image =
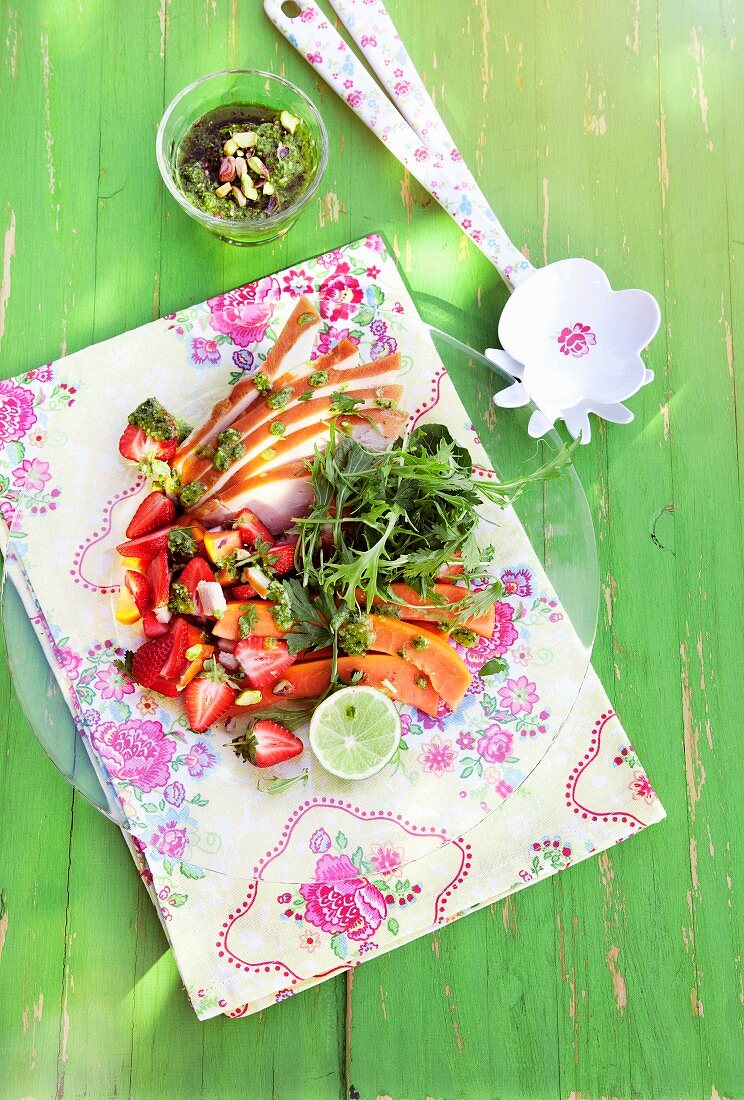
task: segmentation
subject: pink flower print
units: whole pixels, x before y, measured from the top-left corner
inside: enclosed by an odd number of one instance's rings
[[[443,741],[438,733],[433,737],[420,754],[418,758],[425,773],[440,775],[454,770],[454,764],[457,754],[451,741]]]
[[[201,778],[209,768],[211,768],[216,762],[217,758],[212,749],[207,746],[204,742],[198,741],[191,748],[188,754],[184,755],[184,763],[186,764],[189,775],[193,778]]]
[[[397,342],[395,338],[386,335],[375,341],[370,350],[370,354],[371,360],[376,360],[385,356],[393,354],[397,348]]]
[[[410,82],[403,80],[398,80],[394,86],[394,90],[396,95],[403,96],[407,95],[410,90]]]
[[[317,261],[318,265],[328,270],[336,268],[343,263],[343,251],[340,249],[335,249],[318,257]],[[348,271],[348,264],[346,268]]]
[[[399,78],[403,77],[404,73],[403,69],[399,68],[397,68],[394,72],[394,77]]]
[[[513,787],[503,779],[497,778],[498,769],[488,769],[485,774],[486,781],[492,785],[495,792],[500,798],[505,799],[513,792]]]
[[[322,828],[317,828],[310,838],[309,847],[312,852],[317,854],[326,852],[331,847],[331,839],[328,833]]]
[[[361,35],[360,45],[362,49],[368,46],[377,47],[377,41],[375,35]]]
[[[134,685],[130,679],[120,672],[116,666],[112,664],[99,670],[95,679],[94,687],[100,694],[103,699],[121,701],[125,695],[134,693]]]
[[[191,359],[196,364],[201,364],[208,362],[212,364],[216,364],[220,362],[220,352],[216,341],[199,337],[194,337],[191,342]]]
[[[363,99],[362,93],[357,89],[349,93],[346,98],[349,105],[353,108],[359,107]]]
[[[562,329],[558,337],[561,353],[567,356],[582,357],[588,354],[589,347],[597,344],[596,336],[588,325],[577,322],[571,327],[566,327]]]
[[[162,725],[154,721],[132,719],[122,724],[104,723],[91,731],[91,740],[102,759],[110,775],[114,778],[131,783],[144,793],[148,793],[156,788],[165,786],[170,778],[168,765],[176,750],[175,743],[165,737]]]
[[[501,572],[501,580],[504,586],[505,595],[517,595],[521,597],[527,597],[532,594],[531,573],[527,568],[521,568],[517,570],[507,569]]]
[[[347,264],[340,264],[336,270],[324,280],[319,289],[321,315],[327,320],[333,321],[350,319],[363,299],[363,291],[357,279],[348,273],[349,269]]]
[[[40,447],[44,446],[47,440],[47,433],[41,429],[37,429],[29,436],[28,441],[31,446]]]
[[[433,729],[437,729],[443,732],[445,727],[445,720],[449,713],[449,708],[442,702],[439,703],[437,715],[433,717],[422,713],[419,719],[422,729],[427,731]]]
[[[307,53],[307,60],[312,64],[321,64],[323,60],[322,56],[318,51]]]
[[[375,337],[379,337],[385,335],[387,331],[387,324],[384,320],[377,318],[370,323],[370,331]]]
[[[246,286],[208,300],[211,313],[211,324],[217,331],[230,337],[235,345],[242,347],[262,341],[272,316],[276,302],[281,298],[281,291],[278,281],[274,276],[268,276]]]
[[[32,391],[15,384],[10,379],[0,380],[0,444],[19,441],[26,432],[36,423],[37,418],[33,409],[34,403],[34,395]]]
[[[381,270],[379,267],[373,265],[366,268],[366,276],[372,279],[376,279],[379,275]]]
[[[503,601],[497,601],[494,606],[495,618],[494,633],[490,639],[483,639],[473,648],[463,650],[461,654],[470,670],[477,671],[488,661],[494,658],[502,657],[513,643],[518,639],[518,632],[513,623],[514,609],[511,605]]]
[[[457,738],[456,741],[457,746],[463,751],[470,750],[475,746],[475,739],[473,734],[468,731],[462,731]]]
[[[174,781],[165,787],[164,792],[164,800],[176,808],[180,807],[184,801],[185,797],[185,789],[182,783],[178,781]]]
[[[501,700],[501,706],[515,716],[522,712],[529,713],[539,700],[539,696],[536,692],[536,684],[530,681],[524,674],[517,679],[508,679],[505,685],[497,690]]]
[[[299,17],[302,22],[308,23],[313,21],[315,17],[316,11],[312,8],[304,8],[301,12]]]
[[[517,664],[525,666],[529,665],[532,659],[532,653],[530,647],[526,645],[519,645],[512,650],[511,659]]]
[[[342,340],[347,339],[354,343],[358,346],[360,337],[352,335],[349,329],[340,329],[331,325],[326,332],[322,332],[318,338],[314,355],[314,357],[327,354]]]
[[[414,157],[417,162],[426,162],[429,158],[429,153],[427,149],[423,147],[419,147],[414,150]]]
[[[48,462],[38,459],[24,459],[22,463],[11,473],[17,488],[21,489],[26,492],[39,492],[43,491],[45,484],[51,480],[50,467]]]
[[[463,218],[461,222],[462,229],[467,229],[471,228],[472,224],[471,219],[467,218]]]
[[[400,314],[404,313],[404,308],[401,302],[395,302],[392,307],[392,312]]]
[[[283,278],[285,289],[292,297],[299,297],[304,294],[308,294],[312,292],[314,284],[304,269],[297,270],[293,268]]]
[[[375,252],[380,253],[384,250],[384,244],[379,234],[372,234],[365,239],[365,247]]]
[[[56,652],[58,663],[65,672],[68,680],[72,682],[78,678],[82,664],[82,658],[73,650],[68,647],[57,648]]]
[[[395,872],[401,867],[403,860],[403,851],[392,847],[389,843],[377,846],[371,849],[369,859],[371,865],[377,873],[383,875]]]
[[[353,87],[353,81],[350,79],[348,79],[344,81],[344,88],[349,89]]]
[[[458,163],[463,160],[462,156],[457,149],[454,148],[450,150],[450,158],[454,163]]]
[[[642,799],[649,805],[653,803],[655,797],[655,793],[646,775],[640,771],[633,771],[633,779],[629,785],[629,790],[633,791],[633,800]]]
[[[249,349],[241,349],[233,352],[232,355],[232,361],[237,368],[244,371],[249,370],[253,366],[254,360],[254,355]]]
[[[41,367],[27,372],[25,379],[30,381],[35,380],[41,382],[46,382],[51,381],[53,377],[52,364],[48,363]]]
[[[160,854],[167,857],[178,858],[182,856],[186,846],[187,836],[185,829],[177,827],[177,823],[172,821],[164,825],[158,826],[151,838],[151,842]]]
[[[400,716],[401,730],[401,736],[406,737],[410,732],[412,724],[410,714],[406,713],[402,713]]]
[[[495,725],[487,728],[477,744],[477,751],[484,761],[490,764],[500,763],[504,762],[511,752],[513,741],[513,736],[511,732]]]
[[[471,235],[474,242],[478,244],[483,242],[483,232],[479,229],[474,229]]]
[[[316,882],[302,884],[298,890],[306,902],[305,921],[331,934],[344,933],[352,940],[367,941],[379,927],[388,912],[384,897],[376,887],[365,878],[359,876],[357,869],[346,855],[334,856],[323,854],[316,865]]]
[[[306,951],[311,955],[320,944],[320,938],[318,934],[310,930],[303,930],[299,938],[299,945],[301,949]]]
[[[146,691],[137,702],[137,709],[146,716],[156,714],[159,709],[159,704],[155,695]]]

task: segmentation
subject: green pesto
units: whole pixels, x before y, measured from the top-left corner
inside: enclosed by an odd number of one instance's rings
[[[190,483],[183,488],[180,495],[180,500],[183,506],[188,509],[194,506],[199,500],[205,492],[205,486],[201,483],[196,481]]]
[[[175,421],[155,397],[150,397],[141,403],[128,417],[128,424],[141,428],[149,438],[161,440],[170,440],[179,431]]]
[[[174,582],[171,586],[168,606],[168,610],[175,614],[193,614],[195,610],[194,603],[186,586],[179,582]]]
[[[190,527],[176,527],[171,530],[168,536],[168,551],[174,564],[185,564],[195,556],[198,550],[198,545]]]

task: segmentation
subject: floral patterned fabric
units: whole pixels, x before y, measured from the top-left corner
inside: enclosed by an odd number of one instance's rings
[[[663,811],[515,515],[501,512],[496,572],[504,584],[493,637],[460,652],[475,674],[460,713],[429,716],[403,707],[401,749],[380,777],[356,788],[332,780],[308,757],[309,782],[272,797],[258,791],[255,772],[234,757],[223,731],[191,732],[180,707],[133,684],[112,663],[139,635],[114,626],[111,601],[116,589],[113,549],[146,487],[116,459],[119,421],[152,391],[179,415],[196,417],[244,374],[258,370],[298,295],[315,296],[324,321],[315,354],[322,354],[345,336],[358,344],[365,359],[402,351],[403,403],[416,423],[426,418],[445,420],[473,453],[477,468],[489,476],[488,461],[428,337],[416,335],[414,306],[380,237],[374,235],[7,382],[0,383],[0,512],[21,568],[13,573],[101,780],[127,824],[126,838],[174,949],[188,992],[199,1016],[255,1011],[619,841],[663,816]],[[105,378],[118,375],[112,417],[85,432]],[[476,672],[490,659],[499,659],[501,671],[484,681]],[[81,500],[81,468],[96,469],[96,480]],[[276,773],[293,775],[290,763]]]

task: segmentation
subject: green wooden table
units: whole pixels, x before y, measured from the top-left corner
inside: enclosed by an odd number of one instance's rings
[[[598,529],[602,595],[595,663],[667,809],[670,819],[628,844],[275,1008],[242,1021],[196,1022],[154,913],[117,830],[77,797],[49,764],[20,711],[3,663],[0,674],[0,1098],[247,1098],[314,1100],[341,1096],[446,1100],[506,1097],[724,1098],[744,1095],[739,960],[742,937],[734,896],[741,847],[742,543],[737,346],[744,338],[744,111],[744,2],[740,0],[449,0],[390,0],[390,9],[452,131],[504,222],[538,264],[573,254],[596,258],[617,285],[643,285],[659,297],[664,319],[648,359],[657,379],[631,402],[637,418],[630,428],[598,426],[593,443],[576,458]],[[385,230],[412,285],[481,315],[494,336],[505,292],[492,268],[271,29],[257,0],[2,0],[0,25],[0,371],[11,375],[370,231]],[[298,82],[319,104],[331,132],[331,160],[319,197],[285,241],[249,251],[222,246],[193,225],[163,192],[154,162],[154,133],[164,106],[183,85],[206,72],[238,64],[272,69]]]

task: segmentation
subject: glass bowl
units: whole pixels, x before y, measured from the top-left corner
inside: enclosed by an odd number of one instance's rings
[[[317,110],[305,93],[288,81],[271,73],[246,68],[216,72],[203,77],[183,89],[172,101],[163,115],[156,137],[156,153],[159,170],[169,192],[188,215],[222,240],[238,245],[259,244],[285,235],[317,190],[326,167],[328,156],[328,138],[325,126]],[[232,103],[245,103],[277,111],[285,110],[306,121],[309,126],[315,152],[313,174],[301,196],[292,204],[272,215],[252,221],[217,217],[204,212],[192,204],[179,186],[177,165],[180,146],[191,126],[210,111]]]
[[[469,735],[458,756],[471,754],[486,725],[471,709],[428,724],[407,709],[406,752],[374,778],[356,786],[332,780],[306,752],[299,762],[309,773],[307,783],[272,797],[256,785],[261,775],[247,765],[236,767],[228,737],[220,727],[212,732],[210,744],[219,757],[209,809],[199,811],[198,829],[187,859],[191,864],[244,879],[247,859],[240,838],[252,835],[257,819],[282,819],[306,798],[325,803],[351,798],[360,806],[386,806],[386,816],[374,814],[377,844],[395,845],[397,816],[424,823],[406,849],[406,861],[419,859],[467,834],[511,798],[539,764],[571,716],[589,666],[598,612],[598,574],[596,548],[588,502],[572,465],[559,477],[534,486],[515,501],[512,515],[497,520],[489,541],[498,548],[494,571],[505,583],[510,623],[527,623],[524,648],[532,648],[532,657],[515,650],[508,674],[518,680],[528,667],[530,680],[539,680],[546,663],[553,660],[547,710],[528,727],[522,723],[514,727],[514,750],[503,766],[505,776],[483,779],[492,786],[484,793],[461,759],[443,778],[413,761],[443,740],[455,745],[461,732]],[[470,328],[481,343],[475,324],[444,303],[417,298],[416,305],[435,326],[411,316],[378,310],[360,348],[363,361],[375,356],[372,332],[383,333],[387,349],[395,339],[402,356],[400,380],[404,387],[403,404],[422,421],[446,418],[460,442],[471,449],[476,465],[486,459],[501,481],[531,472],[562,446],[555,431],[538,443],[526,434],[532,409],[502,410],[491,404],[491,395],[514,381],[473,348],[446,332]],[[63,691],[51,676],[39,638],[49,651],[44,623],[23,585],[24,540],[20,535],[8,544],[1,609],[10,669],[29,722],[51,759],[79,792],[120,825],[122,814],[106,777],[88,754],[88,711],[70,716]],[[267,881],[306,882],[314,854],[307,848],[263,867],[260,876]],[[173,414],[198,419],[224,392],[225,378],[217,371],[188,404],[172,404]],[[124,650],[140,640],[114,624],[112,610],[101,600],[100,637]],[[112,587],[113,546],[122,539],[121,520],[99,552],[101,574]],[[196,740],[178,709],[179,753],[186,754]],[[575,630],[560,635],[560,653],[549,623],[568,616]],[[97,444],[115,456],[119,422]],[[156,363],[162,359],[157,339],[170,339],[160,333],[148,353]],[[182,379],[189,360],[172,364],[173,376]],[[279,775],[296,773],[298,760],[275,769]],[[435,830],[428,819],[436,812],[446,828]],[[531,551],[519,534],[520,524],[530,541]],[[487,693],[495,698],[500,679]],[[293,305],[289,301],[281,310],[285,317]]]

